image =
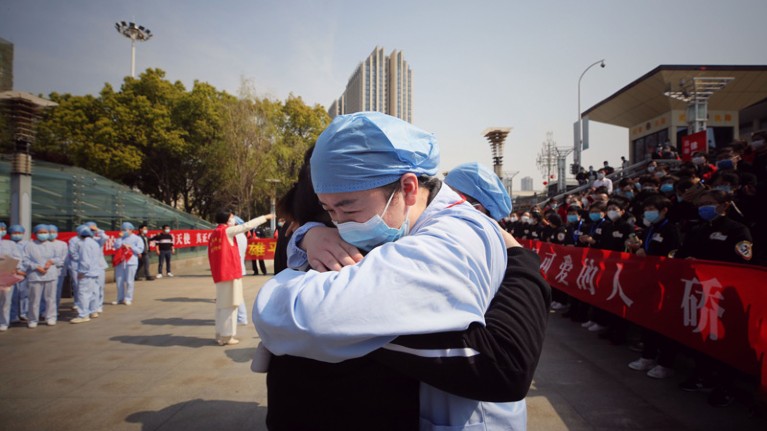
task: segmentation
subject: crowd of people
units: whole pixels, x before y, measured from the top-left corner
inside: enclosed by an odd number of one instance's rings
[[[166,263],[167,276],[174,276],[170,271],[170,256],[173,252],[173,237],[168,226],[164,226],[163,232],[149,239],[146,225],[142,225],[137,233],[134,225],[129,222],[122,223],[119,238],[113,240],[92,221],[76,227],[76,234],[66,242],[58,239],[59,229],[56,225],[40,224],[33,227],[31,239],[25,239],[25,230],[23,226],[15,224],[7,228],[10,240],[6,238],[6,224],[0,221],[0,259],[15,263],[15,268],[6,266],[3,280],[15,281],[7,286],[0,286],[0,332],[7,331],[10,325],[16,323],[25,324],[29,328],[36,328],[40,322],[54,327],[59,320],[62,292],[67,280],[71,289],[75,316],[68,321],[74,324],[84,323],[99,317],[103,312],[106,271],[109,266],[104,252],[106,244],[114,250],[112,260],[117,288],[117,297],[110,304],[130,306],[134,299],[134,289],[139,263],[143,263],[147,279],[151,279],[148,274],[149,242],[156,241],[158,245],[157,252],[161,256],[158,278],[162,272],[163,259]]]
[[[665,256],[678,259],[693,258],[752,265],[767,265],[764,215],[766,211],[767,165],[766,132],[752,134],[751,140],[734,142],[711,153],[695,152],[690,161],[681,162],[673,148],[663,147],[639,175],[626,176],[622,171],[614,174],[611,181],[608,163],[587,180],[582,191],[569,194],[560,199],[552,199],[544,205],[516,211],[504,220],[504,227],[519,239],[528,239],[578,247],[588,247],[630,253],[640,256]],[[551,308],[578,322],[585,328],[619,344],[626,341],[629,323],[599,308],[589,306],[555,289]],[[644,330],[635,348],[641,352],[641,357],[627,365],[632,369],[645,372],[649,377],[660,379],[674,376],[674,362],[680,347],[663,335]],[[692,391],[713,387],[708,403],[717,406],[726,406],[734,400],[726,382],[733,374],[725,366],[695,354],[698,372],[681,384],[682,389]]]

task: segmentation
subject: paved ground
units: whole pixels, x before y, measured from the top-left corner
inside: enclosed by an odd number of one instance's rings
[[[265,376],[249,372],[249,359],[258,341],[252,325],[239,327],[240,345],[219,348],[213,341],[214,289],[205,265],[197,265],[178,272],[176,278],[138,282],[133,306],[106,306],[103,316],[85,324],[73,325],[63,321],[54,327],[40,326],[33,330],[15,325],[0,337],[0,430],[263,430],[266,411]],[[743,403],[720,409],[709,408],[702,393],[688,394],[675,388],[681,377],[657,382],[625,367],[637,355],[624,347],[614,347],[557,315],[552,315],[545,351],[528,399],[529,430],[608,430],[631,429],[654,430],[766,430],[766,422],[752,418]],[[246,280],[246,297],[250,304],[266,276],[249,276]],[[115,298],[115,284],[107,285],[107,300]],[[64,306],[68,307],[72,301],[65,299]]]

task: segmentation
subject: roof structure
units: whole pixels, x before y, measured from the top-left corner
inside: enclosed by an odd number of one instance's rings
[[[682,91],[694,78],[734,78],[723,87],[711,95],[708,101],[708,110],[729,110],[740,111],[767,98],[767,65],[660,65],[607,98],[585,111],[583,115],[594,121],[629,128],[673,110],[686,110],[687,103],[666,94]]]

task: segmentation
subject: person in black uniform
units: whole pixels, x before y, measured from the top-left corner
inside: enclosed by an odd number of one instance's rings
[[[253,259],[251,261],[252,265],[252,269],[254,273],[253,275],[258,275],[259,273],[258,268],[260,268],[262,274],[267,276],[267,271],[264,259]],[[266,230],[262,225],[253,230],[257,238],[267,238]]]
[[[606,209],[607,217],[603,229],[603,233],[595,246],[600,249],[621,252],[627,251],[625,243],[631,234],[635,233],[634,219],[630,212],[626,211],[630,201],[620,196],[614,196],[608,203]],[[620,317],[601,309],[593,307],[591,320],[596,324],[587,328],[593,332],[600,332],[600,338],[606,338],[615,344],[622,344],[625,340],[628,327],[628,322]]]
[[[146,223],[139,226],[139,235],[144,245],[144,250],[138,257],[138,267],[134,279],[137,280],[143,278],[150,281],[155,279],[150,275],[149,270],[150,257],[149,240],[147,236],[148,230]]]
[[[678,226],[670,221],[667,216],[672,205],[670,200],[660,195],[652,195],[643,201],[643,223],[646,227],[641,239],[631,238],[626,243],[626,248],[639,256],[673,256],[680,245],[681,239]],[[644,347],[640,358],[628,364],[630,368],[639,371],[647,371],[647,376],[658,379],[668,378],[674,375],[673,367],[676,354],[678,349],[676,343],[658,333],[643,328],[642,335],[642,340]],[[651,288],[656,286],[647,286]]]
[[[753,245],[750,231],[746,226],[731,219],[727,214],[732,201],[732,195],[720,190],[709,190],[701,194],[695,201],[699,215],[703,222],[688,233],[683,244],[674,257],[683,258],[693,258],[745,264],[751,263],[753,256]],[[685,391],[695,391],[713,385],[714,389],[708,396],[709,404],[719,407],[727,406],[735,400],[729,388],[736,372],[728,366],[701,353],[695,353],[693,356],[696,362],[695,374],[679,385]]]

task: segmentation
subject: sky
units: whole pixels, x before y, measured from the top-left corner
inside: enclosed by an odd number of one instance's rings
[[[515,173],[514,189],[518,191],[521,177],[532,176],[536,190],[543,187],[544,175],[536,168],[536,158],[549,132],[558,147],[573,147],[573,124],[578,118],[578,78],[590,64],[605,58],[606,68],[593,67],[582,77],[580,105],[583,112],[661,64],[716,65],[767,65],[764,18],[767,14],[765,0],[647,0],[515,1],[391,0],[374,2],[343,0],[308,1],[274,0],[134,0],[121,2],[110,0],[0,0],[0,37],[14,43],[14,90],[46,95],[54,91],[79,95],[97,94],[107,82],[118,88],[130,70],[130,41],[116,32],[115,21],[133,21],[150,29],[155,37],[136,46],[136,74],[150,67],[165,70],[167,79],[184,83],[189,89],[196,79],[236,95],[244,80],[251,84],[259,96],[284,100],[291,93],[308,103],[328,106],[341,95],[355,68],[379,45],[387,52],[401,50],[413,73],[413,124],[437,135],[441,153],[440,173],[471,160],[492,166],[490,146],[481,133],[489,127],[512,127],[504,148],[504,172]],[[583,152],[583,165],[601,166],[604,159],[619,167],[621,155],[628,157],[628,129],[590,122],[590,148]]]

